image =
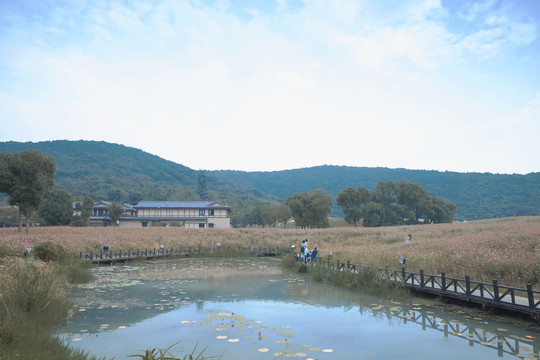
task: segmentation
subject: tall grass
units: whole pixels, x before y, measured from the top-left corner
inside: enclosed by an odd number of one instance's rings
[[[406,270],[417,272],[423,270],[431,275],[444,272],[451,277],[463,277],[469,274],[474,280],[490,282],[496,277],[502,285],[522,287],[531,282],[536,289],[540,286],[540,217],[518,217],[512,218],[476,221],[462,223],[366,228],[348,227],[325,229],[192,229],[166,227],[139,229],[113,227],[103,228],[44,227],[34,229],[31,234],[19,234],[13,229],[0,229],[0,247],[11,254],[23,254],[25,247],[33,247],[42,242],[51,241],[61,245],[72,254],[96,252],[105,244],[110,245],[111,250],[154,249],[162,245],[167,248],[190,247],[215,247],[218,242],[224,248],[237,246],[289,248],[293,244],[300,245],[303,239],[309,238],[310,249],[317,246],[323,259],[332,251],[334,259],[360,264],[400,269],[399,257],[407,258]],[[411,244],[404,243],[408,233],[412,234]]]
[[[74,312],[71,303],[66,299],[64,291],[67,285],[67,281],[55,264],[27,258],[7,258],[2,261],[4,267],[1,271],[0,286],[0,354],[6,359],[96,359],[81,351],[71,349],[59,339],[51,334],[55,328],[66,320]]]

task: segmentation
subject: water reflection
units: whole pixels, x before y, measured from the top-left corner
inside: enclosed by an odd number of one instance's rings
[[[199,344],[208,345],[209,356],[224,353],[224,359],[271,359],[277,356],[319,359],[397,358],[409,359],[435,356],[439,359],[462,357],[479,359],[504,358],[538,359],[540,334],[537,327],[526,329],[509,322],[498,322],[457,307],[437,306],[427,302],[410,304],[337,289],[333,287],[307,281],[302,276],[282,273],[275,259],[209,259],[159,260],[158,261],[96,268],[97,280],[78,289],[72,297],[82,310],[63,331],[65,340],[95,354],[122,359],[143,349],[158,347],[164,348],[181,340],[185,350]]]

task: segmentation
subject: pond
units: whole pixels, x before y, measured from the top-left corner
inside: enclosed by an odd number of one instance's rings
[[[146,349],[171,347],[171,353],[180,358],[196,349],[196,355],[204,349],[205,357],[223,355],[222,359],[270,359],[295,357],[301,359],[466,359],[538,359],[540,347],[540,330],[533,324],[525,326],[517,322],[488,318],[484,313],[471,309],[445,305],[426,300],[397,301],[339,289],[332,286],[310,281],[300,274],[289,274],[280,270],[278,259],[202,259],[186,258],[101,266],[93,269],[97,280],[77,289],[72,296],[80,310],[60,332],[62,338],[73,346],[105,358],[126,359],[129,355],[142,354]]]

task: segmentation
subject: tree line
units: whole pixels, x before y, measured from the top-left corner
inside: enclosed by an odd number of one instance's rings
[[[363,185],[357,188],[349,187],[339,193],[337,199],[337,205],[342,208],[347,222],[357,227],[361,220],[363,226],[370,227],[425,223],[447,223],[453,220],[457,207],[453,202],[447,202],[435,195],[430,196],[422,186],[416,183],[412,183],[402,180],[396,183],[391,180],[378,182],[371,193]]]
[[[8,204],[18,207],[18,224],[21,231],[22,215],[26,220],[27,231],[33,212],[37,211],[44,225],[62,225],[85,226],[92,212],[93,199],[88,196],[73,197],[67,190],[53,190],[56,167],[55,159],[35,150],[26,150],[15,154],[0,152],[0,192],[8,194]],[[421,185],[403,180],[396,183],[390,180],[378,182],[371,193],[364,185],[357,188],[349,187],[338,193],[336,204],[342,208],[345,221],[355,226],[377,227],[407,224],[451,222],[457,209],[456,205],[435,195],[431,196]],[[255,204],[247,209],[239,209],[232,216],[233,226],[239,227],[252,226],[263,226],[276,227],[281,222],[285,228],[288,221],[293,217],[296,227],[305,228],[329,228],[329,217],[334,201],[334,197],[325,190],[317,189],[310,192],[303,192],[287,197],[284,203]],[[198,174],[197,197],[202,200],[214,193],[207,188],[206,174],[202,169]],[[116,219],[122,214],[123,208],[120,203],[114,201],[109,210],[109,216]],[[0,211],[1,220],[4,211]]]
[[[436,195],[431,196],[421,185],[403,180],[396,183],[389,181],[379,181],[372,192],[362,186],[356,188],[350,187],[339,192],[336,202],[342,209],[345,221],[351,225],[358,226],[372,227],[427,223],[452,223],[457,207],[453,202],[447,202]],[[233,225],[241,227],[250,226],[263,226],[275,227],[280,223],[285,227],[289,219],[294,219],[296,227],[305,228],[329,228],[329,217],[334,200],[331,194],[320,188],[310,192],[297,193],[287,198],[284,204],[276,205],[262,205],[250,208],[246,211],[238,213],[233,216]]]

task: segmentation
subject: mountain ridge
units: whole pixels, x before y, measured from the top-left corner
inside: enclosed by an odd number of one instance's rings
[[[326,190],[336,198],[338,193],[348,187],[364,186],[371,191],[377,182],[391,180],[395,182],[402,180],[420,184],[431,194],[453,202],[458,206],[455,218],[470,220],[488,218],[528,215],[540,215],[540,173],[518,174],[500,174],[472,172],[464,173],[451,171],[395,169],[382,167],[356,167],[340,165],[321,165],[305,168],[269,171],[205,170],[210,197],[229,204],[235,211],[266,203],[281,202],[298,192],[308,192],[318,188]],[[52,140],[37,142],[0,142],[0,152],[17,152],[30,149],[36,149],[57,159],[56,188],[67,190],[74,195],[88,195],[97,200],[114,200],[134,203],[141,200],[198,200],[196,189],[199,171],[135,148],[103,141],[76,140]],[[338,217],[341,213],[340,208],[334,205],[332,215]]]

